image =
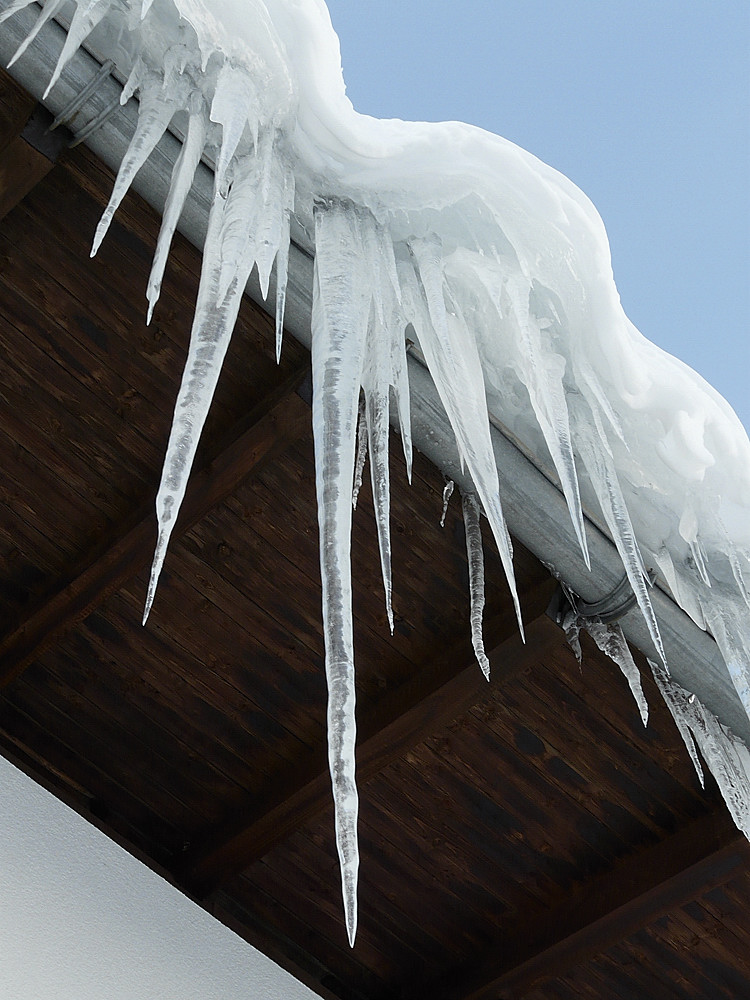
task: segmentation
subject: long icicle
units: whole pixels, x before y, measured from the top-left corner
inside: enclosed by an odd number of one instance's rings
[[[321,565],[323,616],[328,692],[328,758],[333,789],[337,848],[340,862],[345,919],[350,946],[354,944],[357,924],[357,891],[359,856],[357,829],[358,799],[355,776],[355,690],[351,579],[351,538],[352,496],[358,404],[369,311],[369,295],[363,291],[367,284],[361,272],[362,248],[355,208],[347,203],[331,201],[315,207],[315,277],[312,318],[313,413]]]

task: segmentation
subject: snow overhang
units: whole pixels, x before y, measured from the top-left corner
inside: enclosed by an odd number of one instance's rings
[[[584,564],[563,495],[549,477],[534,464],[496,424],[492,428],[492,441],[499,473],[504,510],[510,532],[553,569],[585,602],[597,602],[613,591],[623,578],[622,562],[612,541],[590,516],[586,522],[591,571]],[[672,675],[749,744],[750,726],[715,642],[686,615],[656,583],[651,596]],[[427,370],[415,357],[409,357],[414,444],[459,485],[464,481],[452,429]],[[136,124],[136,101],[119,106],[120,84],[111,74],[99,82],[78,118],[70,124],[75,133],[101,115],[102,123],[85,139],[88,145],[113,171],[118,168]],[[291,249],[285,327],[309,348],[313,266],[311,256],[293,242]],[[10,72],[39,101],[66,39],[65,29],[52,21]],[[164,206],[172,167],[180,151],[180,141],[168,132],[137,176],[134,187],[145,200],[160,212]],[[78,50],[44,104],[55,116],[64,111],[101,69],[100,62],[83,50]],[[201,164],[181,219],[179,230],[198,248],[203,246],[213,184],[211,168]],[[32,26],[37,12],[27,8],[4,25],[0,38],[0,57],[6,65]],[[630,642],[650,657],[656,658],[645,622],[637,608],[622,618],[623,629]],[[247,292],[264,306],[258,285],[252,279]]]

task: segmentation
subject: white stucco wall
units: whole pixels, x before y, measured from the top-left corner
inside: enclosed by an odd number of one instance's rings
[[[314,1000],[316,995],[223,926],[7,762],[0,757],[0,997],[11,1000],[243,1000]]]

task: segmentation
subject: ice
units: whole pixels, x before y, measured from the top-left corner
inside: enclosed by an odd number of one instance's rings
[[[78,0],[63,48],[54,71],[44,94],[44,99],[48,96],[61,74],[65,66],[96,25],[108,15],[116,0]]]
[[[233,163],[233,178],[226,197],[222,196],[217,178],[208,224],[199,289],[188,356],[178,396],[157,499],[158,537],[144,613],[144,624],[150,612],[169,540],[182,501],[204,423],[212,400],[240,306],[242,294],[253,267],[257,262],[262,286],[267,285],[270,266],[286,230],[283,216],[290,211],[285,195],[293,188],[273,151],[271,137]]]
[[[226,199],[229,183],[229,165],[236,151],[248,122],[248,112],[255,109],[258,103],[253,79],[246,72],[226,61],[219,73],[210,113],[210,120],[222,125],[222,145],[216,168],[216,184],[220,196]],[[252,124],[252,143],[257,146],[258,132],[258,124],[256,120]]]
[[[360,394],[357,431],[357,444],[354,479],[352,494],[352,507],[356,510],[359,494],[362,484],[362,480],[368,445],[367,412],[364,394]]]
[[[42,27],[57,14],[64,4],[66,0],[45,0],[44,5],[37,18],[35,25],[20,45],[8,65],[11,67],[24,53],[37,36]],[[0,24],[13,14],[29,6],[35,0],[17,0],[0,14]]]
[[[441,239],[434,233],[425,238],[412,239],[409,244],[414,266],[406,261],[400,269],[402,294],[406,316],[415,331],[437,389],[455,432],[459,450],[465,461],[493,531],[515,606],[519,627],[523,631],[512,561],[512,547],[500,502],[498,477],[490,437],[483,375],[474,334],[457,311],[446,305],[447,289],[443,281]]]
[[[360,228],[368,222],[352,204],[332,199],[318,204],[315,213],[316,260],[312,323],[313,413],[326,665],[328,688],[328,731],[329,763],[334,795],[337,847],[340,861],[346,924],[351,945],[355,940],[357,912],[356,895],[359,858],[357,834],[358,799],[355,778],[355,693],[350,550],[352,505],[350,488],[353,480],[358,402],[365,356],[365,341],[371,313],[371,298]]]
[[[583,398],[579,397],[574,404],[577,409],[578,445],[582,460],[598,499],[599,505],[616,546],[637,601],[648,627],[654,646],[666,666],[666,658],[656,618],[648,592],[650,582],[647,570],[644,565],[630,517],[619,483],[610,446],[600,414],[594,409],[587,407]]]
[[[369,457],[388,622],[393,627],[389,509],[389,423],[393,398],[409,478],[412,464],[407,342],[416,340],[455,433],[458,455],[491,527],[521,620],[490,429],[491,417],[562,490],[584,558],[588,559],[584,512],[603,521],[616,546],[658,656],[665,657],[649,593],[650,572],[699,626],[710,629],[750,716],[750,441],[728,404],[695,373],[645,340],[626,317],[615,286],[605,228],[592,204],[567,178],[509,141],[464,124],[384,121],[356,114],[345,94],[338,43],[321,0],[76,0],[69,34],[48,90],[94,27],[125,84],[123,99],[139,91],[138,124],[94,240],[94,253],[135,175],[169,124],[184,131],[184,147],[175,165],[147,291],[149,320],[159,295],[170,245],[201,155],[214,162],[216,178],[193,326],[157,499],[158,539],[146,603],[148,612],[248,276],[256,267],[262,295],[268,296],[275,267],[276,356],[281,352],[292,213],[303,232],[314,233],[313,400],[330,735],[329,751],[347,927],[352,942],[356,926],[357,851],[350,533],[365,451]],[[594,622],[587,626],[624,670],[645,720],[646,710],[637,673],[617,627]],[[481,663],[479,564],[472,560],[472,635]],[[49,0],[15,57],[21,57],[61,3]],[[726,757],[739,752],[705,723]],[[0,21],[27,7],[25,0],[11,0]]]
[[[133,88],[139,90],[139,113],[137,127],[125,156],[122,161],[109,202],[98,225],[94,238],[91,255],[95,255],[104,238],[116,211],[129,188],[136,173],[145,162],[166,130],[175,112],[183,106],[187,97],[188,82],[177,74],[162,76],[139,64],[132,74],[129,82]]]
[[[682,737],[702,785],[704,784],[703,772],[696,748],[696,744],[716,781],[731,815],[738,829],[750,840],[750,752],[743,742],[736,737],[710,712],[703,706],[699,699],[676,683],[667,673],[662,666],[649,660],[655,680]]]
[[[572,609],[565,617],[562,624],[571,647],[580,663],[582,657],[579,636],[581,629],[585,630],[595,642],[599,649],[617,665],[626,679],[639,710],[644,728],[648,723],[648,706],[643,690],[639,671],[634,661],[621,627],[617,622],[604,622],[599,616],[584,616]]]
[[[449,503],[451,497],[454,491],[455,485],[454,481],[448,478],[443,489],[442,500],[442,512],[439,526],[444,527]]]
[[[391,633],[394,628],[392,605],[390,518],[389,452],[388,448],[390,375],[389,339],[376,309],[371,311],[365,346],[365,357],[362,376],[362,385],[365,397],[367,418],[366,425],[373,497],[377,528],[387,616]]]
[[[472,255],[469,265],[489,296],[497,313],[513,326],[511,362],[518,376],[528,391],[530,402],[559,477],[585,561],[590,565],[563,378],[566,366],[565,359],[550,346],[545,345],[545,332],[531,308],[532,284],[523,273],[509,273],[498,254],[494,257]]]
[[[482,630],[482,624],[485,601],[484,558],[480,522],[480,507],[477,497],[470,493],[462,493],[462,508],[465,529],[470,591],[470,614],[472,643],[478,663],[486,679],[490,681],[490,663],[485,651]]]
[[[201,94],[194,91],[190,97],[190,111],[185,139],[173,171],[147,289],[148,309],[146,323],[150,323],[154,309],[160,294],[162,281],[171,244],[184,204],[206,144],[208,129],[208,110]]]

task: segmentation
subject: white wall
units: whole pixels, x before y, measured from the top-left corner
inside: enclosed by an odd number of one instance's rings
[[[0,997],[9,1000],[221,1000],[313,1000],[317,996],[222,925],[7,762],[0,757]]]

